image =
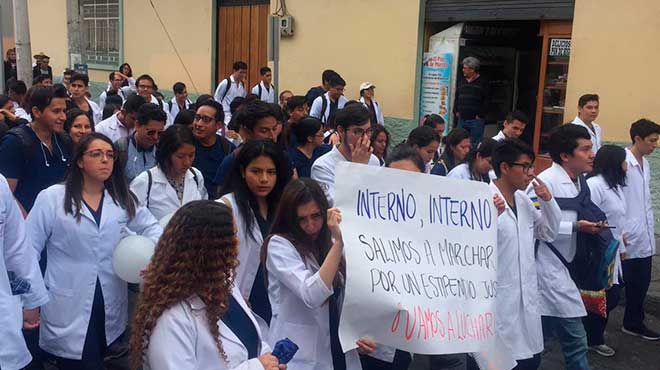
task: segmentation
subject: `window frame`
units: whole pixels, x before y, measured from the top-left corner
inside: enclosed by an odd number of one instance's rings
[[[81,63],[85,63],[88,65],[88,69],[113,71],[117,69],[124,59],[124,44],[123,23],[124,19],[123,14],[123,6],[124,0],[117,0],[118,4],[118,36],[119,46],[118,59],[119,63],[113,64],[92,63],[85,60],[85,55],[87,50],[84,45],[81,47]],[[85,22],[82,10],[83,6],[82,0],[78,3],[80,11],[81,33],[82,43],[84,44],[86,35],[83,34],[86,30],[84,25]]]

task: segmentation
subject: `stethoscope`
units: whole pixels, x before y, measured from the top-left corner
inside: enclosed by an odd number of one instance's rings
[[[44,160],[45,166],[50,168],[50,164],[47,158],[44,148],[46,145],[37,135],[37,139],[38,138],[40,142],[40,146]],[[65,157],[62,149],[57,138],[57,135],[54,136],[55,142],[55,144],[60,152],[62,162],[66,164],[67,160]],[[27,124],[29,128],[34,131],[31,126],[31,125]]]

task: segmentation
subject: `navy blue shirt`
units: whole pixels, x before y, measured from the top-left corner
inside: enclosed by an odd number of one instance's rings
[[[248,351],[248,359],[252,359],[259,356],[259,350],[260,340],[256,329],[253,323],[247,314],[233,296],[230,296],[229,306],[227,310],[224,314],[221,319],[238,338]]]
[[[209,195],[209,199],[217,199],[216,188],[219,183],[214,182],[214,178],[218,169],[226,156],[221,144],[222,140],[226,140],[221,135],[216,135],[216,142],[210,147],[204,147],[199,141],[195,140],[196,151],[193,166],[202,172],[205,186]],[[231,153],[235,150],[236,146],[227,140]]]
[[[332,149],[332,145],[327,144],[323,144],[318,147],[314,149],[313,153],[311,158],[309,158],[297,148],[293,148],[289,151],[289,155],[293,164],[293,165],[297,172],[299,178],[307,177],[311,177],[311,168],[315,160]]]
[[[54,134],[51,139],[52,153],[41,141],[33,130],[26,125],[19,126],[33,139],[28,150],[24,149],[22,140],[17,136],[12,134],[5,134],[0,141],[0,171],[6,178],[19,180],[14,195],[28,213],[31,209],[38,194],[42,190],[62,181],[70,164],[71,154],[71,149]]]

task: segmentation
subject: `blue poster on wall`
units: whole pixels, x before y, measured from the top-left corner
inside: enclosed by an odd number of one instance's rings
[[[422,116],[429,114],[439,114],[448,124],[451,110],[450,104],[451,86],[451,80],[453,69],[453,53],[448,53],[429,52],[424,54],[422,69],[422,85],[421,89],[420,110]]]

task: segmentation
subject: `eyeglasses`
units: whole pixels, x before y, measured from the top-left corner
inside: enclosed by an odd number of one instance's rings
[[[511,166],[521,166],[524,172],[529,172],[534,170],[534,166],[533,163],[521,163],[513,162],[515,163],[510,163]]]
[[[362,136],[366,133],[372,132],[370,128],[365,130],[366,129],[358,128],[354,128],[350,130],[354,136]]]
[[[116,152],[112,151],[104,151],[100,149],[96,149],[98,150],[92,150],[84,152],[84,154],[95,160],[101,160],[105,158],[109,160],[116,160],[118,155]]]
[[[141,89],[152,89],[155,88],[151,85],[138,85],[138,88]]]
[[[199,115],[195,115],[194,117],[194,121],[200,121],[200,120],[206,124],[208,124],[214,121],[215,119],[216,118],[207,116]]]

